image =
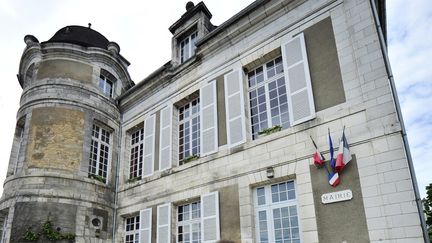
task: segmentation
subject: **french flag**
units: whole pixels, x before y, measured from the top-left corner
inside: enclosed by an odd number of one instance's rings
[[[339,174],[336,172],[337,173],[330,172],[328,175],[328,179],[329,183],[331,186],[336,187],[340,182]]]
[[[330,129],[328,129],[328,141],[329,145],[330,161],[330,166],[334,169],[336,165],[336,162],[334,158],[334,150],[331,136],[330,135]]]
[[[343,132],[342,136],[338,150],[338,154],[337,154],[335,170],[337,172],[341,172],[346,165],[351,161],[352,157],[350,152],[348,143],[345,136],[344,131]]]
[[[324,163],[325,159],[324,157],[318,149],[317,146],[311,136],[311,139],[315,148],[315,152],[313,156],[314,162],[315,165],[318,166],[322,166]]]

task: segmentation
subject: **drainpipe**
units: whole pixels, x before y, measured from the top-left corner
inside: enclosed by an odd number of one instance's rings
[[[117,207],[118,197],[119,177],[120,160],[121,156],[121,148],[122,132],[123,116],[123,114],[120,114],[119,133],[117,148],[117,156],[116,169],[115,188],[115,196],[114,201],[115,199],[114,205],[113,220],[112,239],[112,243],[115,243],[116,232],[117,224]]]
[[[385,66],[391,90],[398,119],[400,123],[401,127],[401,133],[403,141],[405,152],[407,158],[409,171],[410,171],[412,183],[414,190],[417,207],[420,221],[423,232],[424,243],[430,243],[424,217],[422,201],[420,195],[414,168],[406,131],[401,110],[399,100],[397,95],[396,88],[389,60],[386,46],[383,33],[378,16],[377,9],[376,10],[375,0],[370,0],[373,15],[376,28],[379,38],[380,45],[382,54],[384,58]]]

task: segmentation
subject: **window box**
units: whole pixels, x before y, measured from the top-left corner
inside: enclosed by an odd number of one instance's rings
[[[260,135],[269,135],[273,133],[278,132],[282,130],[282,126],[278,125],[276,125],[270,128],[267,128],[263,130],[258,133]]]

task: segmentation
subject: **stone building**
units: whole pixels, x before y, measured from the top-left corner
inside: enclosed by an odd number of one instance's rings
[[[172,59],[135,85],[127,71],[129,63],[120,53],[120,46],[89,27],[69,26],[62,28],[49,40],[41,43],[31,34],[24,38],[26,46],[20,62],[18,80],[23,89],[12,150],[0,208],[2,242],[49,241],[50,237],[75,237],[76,242],[213,242],[220,240],[244,242],[425,242],[417,188],[402,118],[387,57],[385,39],[385,0],[257,0],[219,26],[211,24],[212,14],[204,3],[187,3],[185,12],[169,29],[172,34]],[[329,159],[328,129],[337,150],[344,129],[353,160],[340,173],[340,184],[334,188],[329,184],[326,170],[314,166],[312,137],[325,157]]]

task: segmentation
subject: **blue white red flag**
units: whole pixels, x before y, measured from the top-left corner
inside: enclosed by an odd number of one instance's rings
[[[312,138],[311,136],[311,138],[312,142],[315,148],[315,151],[313,156],[314,162],[315,165],[318,166],[322,166],[324,163],[325,159],[324,157],[318,149],[317,146]]]
[[[344,131],[342,135],[342,136],[338,150],[338,154],[337,154],[335,170],[337,172],[341,172],[346,165],[351,161],[352,157],[350,152],[348,143],[345,136]]]
[[[329,183],[331,186],[336,187],[340,182],[339,174],[336,172],[337,173],[330,172],[328,175],[328,179]]]
[[[328,141],[329,145],[330,161],[330,166],[334,169],[336,165],[336,161],[334,157],[334,150],[332,140],[330,133],[330,130],[328,130]]]

